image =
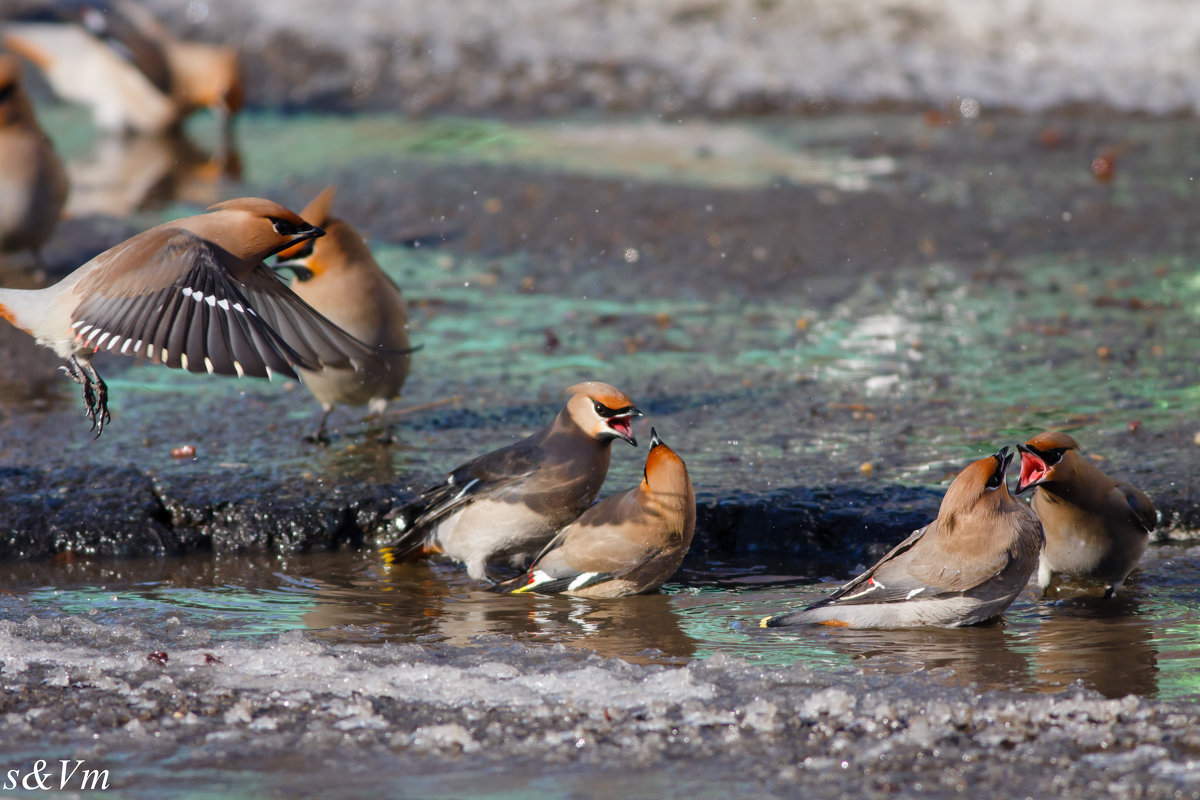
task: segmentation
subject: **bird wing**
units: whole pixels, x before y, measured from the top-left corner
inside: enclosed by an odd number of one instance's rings
[[[960,566],[950,569],[945,558],[927,557],[921,544],[934,522],[915,532],[894,548],[869,569],[821,600],[809,606],[806,610],[836,604],[870,604],[902,602],[920,597],[926,599],[949,595],[959,595],[972,589],[1005,569],[1012,560],[1007,551],[996,553],[992,558],[958,559]],[[907,558],[899,559],[905,553]]]
[[[1150,532],[1155,529],[1157,522],[1157,513],[1154,504],[1144,492],[1128,483],[1119,483],[1116,487],[1122,494],[1125,500],[1132,511],[1137,521],[1146,532]]]
[[[568,589],[573,590],[623,577],[635,571],[659,555],[663,548],[638,543],[627,535],[630,526],[643,522],[644,515],[633,499],[636,487],[606,499],[591,508],[575,522],[563,529],[541,552],[524,575],[512,582],[509,590],[515,592],[557,593]]]
[[[100,255],[101,263],[81,281],[78,292],[82,298],[72,315],[72,329],[81,348],[144,356],[170,366],[217,374],[268,377],[273,372],[295,377],[294,368],[346,367],[378,356],[373,349],[342,331],[298,298],[265,265],[257,265],[242,282],[235,279],[222,261],[228,256],[209,242],[183,229],[170,229],[155,237],[136,236],[124,249]]]
[[[268,267],[260,263],[246,276],[242,287],[256,312],[282,336],[284,340],[310,362],[325,367],[339,368],[352,367],[360,369],[369,364],[374,371],[386,369],[381,355],[398,352],[373,347],[356,338],[328,319],[288,288],[287,283]]]
[[[485,454],[456,468],[446,476],[442,483],[430,487],[404,506],[387,515],[395,520],[401,534],[398,540],[383,549],[388,560],[403,560],[414,555],[423,548],[425,538],[435,524],[467,504],[525,479],[539,470],[544,456],[542,448],[530,438]]]

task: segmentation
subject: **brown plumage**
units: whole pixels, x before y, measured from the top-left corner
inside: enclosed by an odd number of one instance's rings
[[[236,51],[229,47],[182,41],[172,36],[145,9],[128,0],[71,6],[56,22],[14,22],[5,26],[3,44],[37,65],[59,97],[90,107],[97,126],[110,131],[158,135],[176,130],[193,110],[207,106],[226,122],[242,107],[243,90]]]
[[[322,232],[291,211],[271,201],[257,198],[239,198],[214,205],[209,213],[168,222],[137,235],[99,255],[54,285],[40,290],[0,289],[0,315],[66,359],[66,373],[82,386],[89,417],[98,436],[108,420],[107,390],[90,361],[100,351],[136,356],[194,372],[269,377],[273,372],[295,377],[294,368],[370,366],[377,352],[338,328],[302,301],[262,261],[292,244],[319,236]]]
[[[600,501],[560,532],[546,547],[524,575],[499,587],[514,593],[559,593],[590,598],[615,598],[657,590],[678,568],[692,543],[696,519],[695,494],[683,460],[663,442],[652,427],[650,446],[641,484]]]
[[[31,104],[21,85],[19,64],[12,56],[0,54],[0,254],[28,250],[40,264],[40,249],[49,238],[57,225],[68,193],[68,181],[65,169],[54,148],[37,123]]]
[[[1036,487],[1031,504],[1045,529],[1046,545],[1040,559],[1037,581],[1044,594],[1056,573],[1099,579],[1106,583],[1106,595],[1113,596],[1138,563],[1148,543],[1150,532],[1156,527],[1157,513],[1152,501],[1137,487],[1111,479],[1080,454],[1078,442],[1064,432],[1046,431],[1020,445],[1022,467],[1017,494]]]
[[[815,623],[856,628],[890,628],[929,625],[955,627],[979,623],[1000,615],[1012,602],[1029,580],[1044,541],[1040,523],[1027,506],[1010,495],[1004,478],[1012,455],[1007,447],[994,455],[971,464],[955,478],[943,499],[937,519],[905,540],[869,569],[826,598],[802,610],[762,619],[761,627],[777,627]]]
[[[539,552],[563,527],[577,518],[592,504],[607,474],[612,440],[620,438],[636,446],[631,420],[642,415],[627,395],[606,383],[586,382],[568,388],[569,401],[549,425],[532,436],[461,465],[408,504],[392,513],[399,538],[384,550],[385,561],[407,560],[439,552],[466,564],[470,577],[484,580],[488,563],[501,559],[523,565],[529,557]]]
[[[327,442],[326,421],[336,405],[369,406],[371,413],[382,414],[389,400],[398,396],[408,375],[411,353],[407,331],[407,308],[401,289],[382,271],[360,234],[344,221],[330,214],[334,191],[333,187],[328,187],[300,213],[304,219],[324,229],[325,236],[287,249],[278,255],[275,269],[290,268],[297,275],[290,288],[314,308],[355,337],[382,350],[377,369],[300,371],[301,378],[323,408],[319,426],[312,439]]]

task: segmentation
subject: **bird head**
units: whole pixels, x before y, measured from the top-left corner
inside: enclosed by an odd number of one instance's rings
[[[939,512],[939,519],[952,519],[957,515],[981,508],[999,511],[1007,504],[1016,502],[1008,490],[1006,482],[1007,469],[1013,458],[1013,452],[1008,445],[995,454],[974,462],[961,471],[951,484],[944,497]]]
[[[203,231],[209,239],[238,259],[260,261],[295,245],[324,235],[324,231],[306,221],[294,212],[272,201],[260,198],[236,198],[208,207],[211,213],[201,218],[206,224]]]
[[[687,496],[691,486],[686,467],[683,461],[673,449],[664,443],[652,426],[649,448],[643,475],[643,484],[652,492],[656,494],[677,496],[681,498]]]
[[[1046,431],[1031,438],[1025,444],[1016,446],[1021,454],[1021,472],[1016,491],[1020,494],[1043,483],[1054,480],[1057,467],[1067,452],[1079,450],[1080,446],[1077,441],[1067,434],[1055,431]]]
[[[314,238],[283,249],[278,253],[274,266],[275,270],[286,269],[291,270],[299,282],[307,282],[324,271],[324,263],[316,251],[317,244]],[[331,219],[331,206],[337,190],[332,186],[327,186],[300,212],[300,216],[314,225],[326,230],[331,222],[341,222]]]
[[[335,282],[345,277],[347,272],[376,266],[373,256],[362,235],[345,221],[332,215],[331,208],[336,189],[329,185],[301,211],[301,217],[325,231],[325,236],[319,240],[309,240],[287,248],[278,253],[274,266],[276,270],[288,269],[294,273],[298,282],[305,283],[328,275]]]
[[[632,431],[632,422],[635,418],[643,416],[627,395],[609,384],[593,381],[573,385],[566,391],[570,396],[567,406],[569,416],[583,431],[595,439],[602,441],[620,438],[637,447],[637,441]]]

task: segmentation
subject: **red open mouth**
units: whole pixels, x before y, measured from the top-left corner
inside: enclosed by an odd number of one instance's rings
[[[632,432],[632,416],[622,416],[620,417],[613,417],[608,420],[609,427],[619,436],[632,444],[637,444]]]
[[[1021,454],[1021,472],[1017,488],[1018,493],[1043,480],[1049,471],[1049,467],[1044,460],[1037,455],[1027,450],[1023,450]]]

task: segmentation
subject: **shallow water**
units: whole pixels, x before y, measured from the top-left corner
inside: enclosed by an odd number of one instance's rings
[[[1077,683],[1115,698],[1130,694],[1166,699],[1200,695],[1200,548],[1154,547],[1119,598],[1105,601],[1096,586],[1058,584],[1047,601],[1036,599],[1032,586],[1014,603],[1001,624],[959,630],[853,631],[815,627],[765,631],[756,626],[759,618],[814,600],[837,584],[814,584],[782,565],[711,564],[682,571],[661,593],[614,601],[535,596],[502,596],[483,590],[458,568],[447,564],[383,565],[374,554],[363,552],[318,553],[286,557],[207,557],[114,564],[31,564],[7,577],[8,592],[0,596],[0,619],[18,621],[84,615],[96,622],[130,625],[151,633],[180,625],[203,628],[220,641],[300,630],[315,631],[321,640],[339,643],[436,643],[459,646],[497,640],[555,644],[639,663],[681,664],[719,652],[772,666],[805,665],[822,671],[850,667],[886,674],[930,673],[935,680],[987,689],[1056,691]]]

